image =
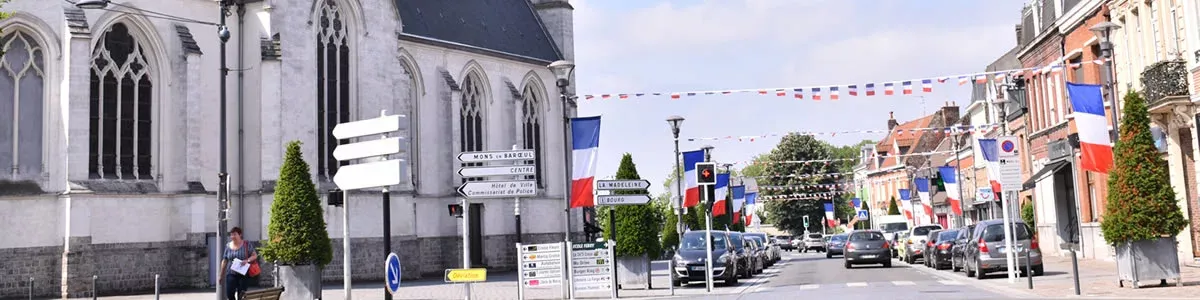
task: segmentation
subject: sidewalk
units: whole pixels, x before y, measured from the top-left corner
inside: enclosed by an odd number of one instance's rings
[[[1184,287],[1176,286],[1174,280],[1168,280],[1168,286],[1159,286],[1159,280],[1143,281],[1140,288],[1134,289],[1131,282],[1125,282],[1124,287],[1120,287],[1115,262],[1087,259],[1079,259],[1079,271],[1081,296],[1075,296],[1071,261],[1069,257],[1044,257],[1045,274],[1033,278],[1034,290],[1028,290],[1027,277],[1018,277],[1014,283],[1009,283],[1005,273],[991,274],[978,282],[998,287],[1049,298],[1072,297],[1126,299],[1197,299],[1200,294],[1200,266],[1194,263],[1182,264],[1180,271]]]

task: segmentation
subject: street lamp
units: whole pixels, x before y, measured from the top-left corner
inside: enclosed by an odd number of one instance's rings
[[[570,119],[571,114],[571,110],[575,105],[573,97],[568,95],[569,93],[568,87],[572,78],[575,65],[572,61],[566,60],[561,60],[550,63],[547,67],[555,76],[558,89],[563,106],[562,112],[564,147],[564,165],[566,178],[564,188],[564,206],[565,220],[564,241],[570,243],[570,232],[571,224],[570,220],[571,184],[573,175],[572,172],[572,145]]]
[[[682,219],[683,215],[683,201],[684,195],[681,187],[686,184],[684,176],[681,171],[683,170],[679,143],[680,125],[684,120],[684,118],[676,115],[670,117],[666,120],[670,126],[674,140],[675,151],[674,156],[676,163],[676,184],[677,206],[676,210],[677,220],[677,232],[679,236],[679,241],[682,241],[683,229],[683,223]]]
[[[1114,94],[1112,74],[1112,61],[1111,63],[1113,45],[1110,39],[1111,32],[1122,27],[1114,22],[1105,21],[1097,24],[1089,28],[1096,36],[1098,40],[1102,58],[1102,84],[1105,90],[1105,95],[1112,108],[1112,114],[1111,118],[1113,130],[1112,133],[1112,142],[1115,143],[1118,138],[1118,107],[1116,103],[1117,100]]]
[[[215,23],[179,17],[128,6],[106,0],[78,0],[73,4],[80,9],[92,9],[107,10],[109,5],[120,7],[139,12],[143,12],[145,16],[175,21],[216,26],[219,39],[221,43],[220,52],[219,108],[220,112],[220,146],[218,205],[218,237],[217,254],[223,253],[228,226],[227,213],[229,206],[228,199],[227,144],[227,88],[226,79],[229,71],[226,60],[226,45],[231,36],[226,24],[226,18],[229,13],[230,0],[219,0],[220,23]],[[223,287],[219,279],[216,286],[218,300],[224,299]]]

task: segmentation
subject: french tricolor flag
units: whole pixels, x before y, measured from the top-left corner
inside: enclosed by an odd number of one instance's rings
[[[873,83],[869,83],[865,85],[866,92],[866,96],[874,96],[875,94],[875,84]]]
[[[1082,84],[1067,82],[1067,91],[1074,110],[1074,117],[1081,151],[1080,164],[1083,169],[1095,172],[1107,174],[1113,165],[1112,141],[1109,136],[1108,123],[1106,116],[1100,85]]]
[[[728,184],[730,178],[728,173],[717,174],[715,179],[716,183],[714,189],[715,201],[712,210],[712,216],[717,216],[727,214],[726,205],[727,207],[726,197],[729,191]]]
[[[884,91],[885,95],[894,95],[894,84],[892,83],[885,83],[884,86]]]
[[[900,209],[908,220],[914,220],[913,212],[910,210],[911,206],[911,190],[907,189],[899,189],[900,203]]]
[[[601,122],[600,116],[573,118],[570,121],[572,136],[572,187],[570,208],[585,207],[594,207],[594,179],[598,158],[598,151]]]
[[[839,98],[839,87],[835,87],[830,87],[830,99],[833,100],[838,100]]]
[[[947,199],[951,207],[953,214],[961,216],[963,215],[962,208],[962,199],[958,199],[960,193],[959,186],[957,182],[956,171],[954,167],[948,166],[943,166],[938,168],[946,189]]]
[[[821,98],[821,88],[812,88],[812,99],[815,100],[820,100]]]
[[[922,81],[922,91],[926,93],[930,93],[933,89],[932,84],[932,80],[930,79],[925,79],[923,80]]]
[[[903,90],[903,94],[907,95],[912,94],[913,90],[912,84],[911,81],[904,81],[903,83],[902,81]]]
[[[826,224],[829,227],[836,227],[838,221],[834,217],[834,203],[824,203],[824,209]]]
[[[745,220],[745,224],[748,225],[754,224],[752,222],[752,217],[756,211],[757,206],[756,201],[757,196],[757,192],[749,192],[745,194],[746,207],[747,205]]]
[[[697,183],[696,164],[704,161],[704,150],[695,150],[681,153],[683,157],[684,179],[686,183],[685,188],[684,207],[693,207],[699,204],[700,198],[699,187]]]
[[[930,191],[930,180],[927,178],[916,178],[915,181],[916,188],[919,198],[921,199],[925,214],[926,217],[932,218],[934,215],[931,198]],[[925,223],[923,219],[921,223]]]
[[[735,186],[730,189],[732,194],[733,204],[733,223],[739,223],[741,220],[741,214],[746,201],[745,198],[745,185],[741,186]]]
[[[999,168],[998,152],[999,150],[997,140],[993,138],[987,138],[985,139],[978,139],[979,147],[983,157],[986,162],[988,177],[991,178],[990,185],[994,192],[999,192],[1001,188],[997,180],[994,179],[1000,177]]]

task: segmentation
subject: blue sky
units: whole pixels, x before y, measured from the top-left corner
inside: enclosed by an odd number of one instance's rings
[[[579,116],[602,115],[600,158],[596,177],[613,176],[622,153],[631,152],[642,177],[653,182],[652,194],[662,193],[661,183],[673,166],[673,142],[666,118],[672,115],[684,116],[681,137],[741,136],[802,131],[885,130],[889,111],[902,123],[935,110],[949,100],[965,108],[971,92],[967,86],[958,86],[954,79],[934,86],[934,93],[921,93],[917,82],[914,95],[882,96],[882,82],[979,72],[1015,45],[1014,25],[1018,23],[1023,0],[962,1],[958,0],[720,0],[662,1],[640,0],[574,0],[577,94],[668,92],[842,85],[841,101],[818,101],[751,94],[686,97],[675,101],[665,96],[624,99],[580,100]],[[773,148],[778,138],[746,142],[730,141],[680,142],[681,151],[695,150],[707,143],[714,146],[715,161],[744,161]],[[824,140],[840,145],[882,138],[881,134],[841,134]],[[861,95],[864,83],[876,83],[878,94],[870,98]],[[844,89],[847,84],[859,84],[860,97],[849,97]]]

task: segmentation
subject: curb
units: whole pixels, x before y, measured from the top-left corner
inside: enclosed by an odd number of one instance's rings
[[[951,273],[941,272],[941,270],[934,270],[926,268],[922,266],[918,267],[917,265],[908,264],[902,261],[899,261],[900,264],[907,265],[915,270],[949,280],[959,281],[969,285],[977,287],[1002,295],[1014,296],[1023,299],[1045,299],[1046,297],[1034,294],[1025,290],[1015,289],[1008,287],[994,284],[977,280],[961,280],[964,278],[955,276]],[[1015,293],[1020,295],[1011,295]]]

